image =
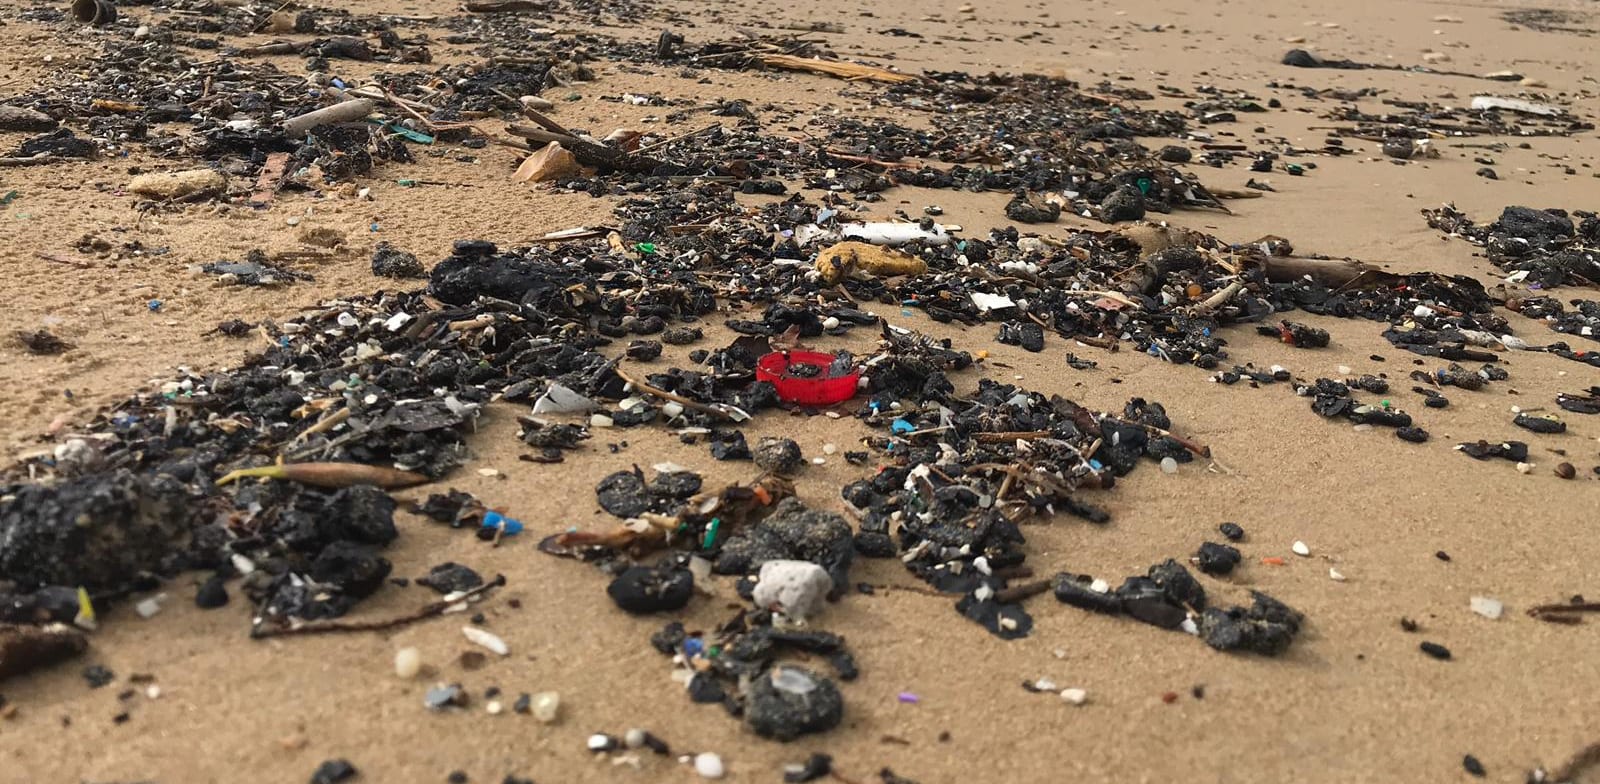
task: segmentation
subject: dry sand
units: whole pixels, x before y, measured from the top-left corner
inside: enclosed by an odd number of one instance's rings
[[[1559,441],[1581,473],[1570,483],[1551,476],[1553,438],[1535,437],[1532,475],[1456,455],[1455,440],[1516,437],[1508,407],[1541,405],[1600,381],[1594,369],[1546,355],[1516,355],[1510,379],[1425,419],[1435,439],[1421,447],[1321,420],[1284,389],[1204,384],[1205,373],[1138,355],[1072,347],[1101,368],[1066,370],[1059,338],[1038,356],[994,345],[989,326],[951,333],[964,348],[993,350],[991,373],[1108,409],[1135,395],[1164,402],[1181,432],[1209,444],[1229,472],[1139,470],[1103,498],[1115,521],[1102,528],[1067,519],[1028,528],[1032,564],[1119,577],[1195,547],[1227,519],[1246,527],[1245,567],[1206,588],[1234,600],[1256,586],[1307,612],[1310,627],[1282,659],[1221,655],[1184,636],[1039,601],[1033,635],[1005,643],[953,614],[949,600],[892,588],[835,604],[819,623],[848,637],[862,665],[840,729],[785,745],[757,739],[714,707],[691,705],[667,678],[668,664],[644,642],[660,622],[624,617],[610,605],[592,568],[535,553],[538,536],[600,519],[591,488],[599,477],[630,464],[673,460],[706,472],[708,484],[747,478],[660,431],[618,433],[630,446],[547,467],[518,463],[512,411],[496,409],[473,446],[480,460],[451,482],[528,521],[532,534],[499,549],[408,516],[389,558],[409,577],[446,558],[507,575],[511,585],[483,609],[513,655],[476,672],[461,671],[459,616],[382,634],[251,642],[241,602],[208,614],[192,608],[193,578],[172,581],[165,612],[143,621],[124,606],[107,613],[88,660],[3,686],[18,715],[0,723],[0,781],[303,782],[324,758],[349,757],[371,782],[439,782],[457,768],[486,783],[513,773],[543,782],[691,780],[692,770],[650,757],[636,770],[585,753],[586,735],[646,726],[680,749],[720,752],[734,781],[779,781],[781,764],[825,750],[848,781],[872,782],[884,766],[919,781],[1330,782],[1467,780],[1461,755],[1476,754],[1494,781],[1511,782],[1600,738],[1600,625],[1554,626],[1525,617],[1526,607],[1594,588],[1597,422],[1577,420]],[[225,317],[284,318],[324,297],[377,290],[366,260],[379,238],[436,261],[458,237],[512,243],[604,216],[609,204],[510,183],[512,155],[491,149],[464,164],[447,155],[377,172],[372,201],[284,194],[267,210],[197,208],[140,218],[122,187],[130,167],[166,164],[132,159],[0,171],[0,188],[22,196],[0,212],[1,334],[48,325],[78,347],[62,357],[38,357],[1,345],[0,439],[11,456],[40,447],[41,435],[182,366],[211,368],[237,361],[247,345],[205,332]],[[1277,64],[1293,35],[1318,52],[1362,60],[1420,64],[1425,49],[1448,52],[1459,71],[1519,70],[1550,84],[1544,92],[1592,119],[1599,52],[1587,36],[1513,29],[1498,13],[1526,4],[1397,2],[992,2],[960,14],[961,0],[861,6],[827,0],[796,8],[754,3],[661,2],[648,25],[604,33],[648,38],[665,26],[705,38],[741,25],[819,20],[843,23],[835,50],[908,70],[1031,71],[1140,87],[1217,85],[1284,100],[1285,108],[1219,127],[1248,140],[1276,137],[1317,148],[1332,102],[1267,84],[1379,89],[1381,98],[1464,101],[1475,90],[1507,87],[1469,79],[1388,71],[1303,71]],[[1499,182],[1474,177],[1476,152],[1444,143],[1442,159],[1402,166],[1379,159],[1375,143],[1351,141],[1362,155],[1321,159],[1306,178],[1268,175],[1278,193],[1232,204],[1236,215],[1184,211],[1170,219],[1237,242],[1273,232],[1303,250],[1387,262],[1391,269],[1491,275],[1469,245],[1427,228],[1417,210],[1449,201],[1486,220],[1506,205],[1593,207],[1596,136],[1585,134],[1496,153]],[[810,75],[708,72],[709,84],[606,62],[558,117],[601,132],[661,111],[598,100],[626,92],[748,99],[827,111],[864,112],[875,89]],[[1422,410],[1404,377],[1414,366],[1367,322],[1306,318],[1334,334],[1333,349],[1305,353],[1239,330],[1229,335],[1235,359],[1331,376],[1339,364],[1395,378],[1397,405]],[[254,249],[300,250],[288,217],[346,232],[349,250],[314,266],[317,282],[274,291],[222,287],[187,268]],[[395,649],[417,645],[440,675],[474,690],[560,691],[564,716],[554,727],[513,715],[429,714],[420,703],[427,680],[401,683],[390,672]],[[82,49],[58,32],[14,20],[0,26],[0,100],[24,90]],[[972,235],[1003,223],[1004,195],[895,190],[877,212],[939,204]],[[87,233],[171,252],[77,268],[45,260]],[[863,436],[856,422],[776,416],[747,433],[795,433],[810,453]],[[804,475],[801,497],[826,507],[859,471],[835,460]],[[356,612],[374,618],[426,601],[417,589],[385,589]],[[451,14],[452,2],[356,1],[351,10]],[[1040,676],[1090,692],[1082,708],[1018,686]],[[885,587],[913,583],[894,562],[866,562],[855,577]],[[155,674],[162,697],[118,701],[129,673]],[[692,621],[711,626],[737,601],[726,584],[718,600],[697,602]],[[1251,175],[1241,165],[1197,171],[1208,185],[1237,188]],[[117,685],[90,691],[78,671],[100,661],[122,676]],[[1491,622],[1467,610],[1476,593],[1505,600],[1507,617]],[[1424,638],[1450,646],[1454,661],[1434,661],[1416,649]],[[399,188],[395,177],[446,181],[475,187]],[[437,45],[436,58],[465,57],[464,48]],[[1309,543],[1311,558],[1289,555],[1295,539]],[[1421,623],[1419,634],[1400,631],[1401,615]],[[1592,3],[1552,0],[1587,15]],[[883,35],[901,27],[925,38]],[[0,133],[0,149],[24,137]]]

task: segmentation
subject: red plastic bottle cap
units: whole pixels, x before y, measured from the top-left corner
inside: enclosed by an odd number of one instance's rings
[[[829,377],[825,375],[836,358],[832,355],[818,352],[793,351],[769,353],[757,362],[756,379],[773,383],[779,396],[783,401],[808,406],[825,406],[842,402],[855,396],[861,372],[855,369],[843,376]],[[789,367],[805,364],[819,369],[815,377],[798,377],[789,375]]]

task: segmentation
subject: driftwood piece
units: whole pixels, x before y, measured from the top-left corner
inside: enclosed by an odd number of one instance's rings
[[[584,165],[607,169],[634,172],[649,172],[662,165],[661,161],[650,157],[633,154],[572,135],[557,132],[544,127],[520,124],[514,124],[507,127],[507,133],[544,145],[555,141],[575,156],[578,161]]]
[[[71,627],[61,624],[38,626],[10,624],[0,624],[0,681],[60,662],[83,653],[89,647],[85,636]]]

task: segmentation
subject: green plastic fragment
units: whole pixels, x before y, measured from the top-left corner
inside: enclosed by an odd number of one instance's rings
[[[714,517],[708,525],[702,543],[702,549],[708,550],[712,548],[721,525],[721,521],[719,517]]]

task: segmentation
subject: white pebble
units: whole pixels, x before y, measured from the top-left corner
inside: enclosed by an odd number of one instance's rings
[[[1311,551],[1308,545],[1302,541],[1296,540],[1292,546],[1292,550],[1295,554],[1303,557],[1310,556]]]
[[[825,330],[831,330],[840,326],[840,320],[836,317],[831,316],[823,320],[822,324]]]
[[[1177,473],[1178,469],[1178,463],[1173,457],[1163,457],[1160,463],[1160,467],[1163,473],[1171,475]]]
[[[611,417],[601,414],[592,414],[590,421],[591,427],[600,428],[609,428],[614,425],[614,421]]]
[[[822,449],[825,455],[835,455],[838,451],[838,446],[832,443],[827,443],[823,445]]]
[[[603,734],[594,734],[589,737],[587,741],[587,746],[589,750],[598,752],[607,750],[612,744],[612,740],[607,736]]]
[[[719,756],[710,752],[702,752],[695,757],[693,762],[695,770],[704,779],[721,779],[725,774],[725,768],[723,762]]]
[[[394,666],[396,675],[403,679],[410,679],[416,677],[420,672],[422,661],[420,650],[414,647],[407,647],[399,650],[395,656]]]
[[[1520,462],[1516,464],[1516,469],[1519,473],[1528,474],[1533,470],[1534,466],[1533,464],[1525,462]]]
[[[624,735],[624,743],[627,747],[636,749],[644,746],[646,735],[644,730],[637,728],[629,728]]]
[[[509,656],[509,648],[505,642],[496,635],[485,630],[474,626],[464,626],[461,630],[468,640],[487,649],[496,654],[502,656]]]
[[[758,607],[767,608],[775,607],[789,618],[802,621],[819,612],[824,606],[827,593],[833,589],[833,580],[824,568],[808,561],[776,559],[767,561],[761,566],[757,583],[752,594],[753,600]]]
[[[669,401],[662,406],[662,414],[669,419],[674,418],[681,415],[685,410],[683,405],[674,401]]]
[[[476,471],[480,476],[492,478],[499,475],[500,472],[496,469],[492,468],[481,468]]]
[[[1040,691],[1057,691],[1057,686],[1053,681],[1047,678],[1039,678],[1034,683],[1034,687]]]
[[[1504,607],[1501,601],[1493,598],[1473,595],[1470,599],[1470,606],[1472,611],[1488,619],[1495,620],[1502,616]]]
[[[1060,648],[1056,648],[1058,649],[1054,649],[1052,653],[1055,658],[1063,660],[1067,657],[1067,650]]]
[[[1345,575],[1333,568],[1329,568],[1329,576],[1331,580],[1342,582],[1346,580]]]
[[[1350,375],[1352,372],[1352,367],[1345,365],[1339,365],[1337,370],[1340,375]]]
[[[1060,694],[1063,700],[1074,705],[1083,705],[1087,700],[1087,691],[1081,688],[1068,688],[1062,690]]]
[[[498,700],[491,700],[486,705],[486,712],[491,715],[499,715],[503,710],[502,703]]]
[[[810,462],[815,465],[822,465],[826,463],[826,458],[822,457],[813,457]]]
[[[159,699],[162,693],[162,691],[159,685],[150,685],[145,691],[146,697],[152,700]]]
[[[1099,578],[1095,578],[1091,583],[1089,587],[1093,592],[1104,594],[1110,591],[1109,583],[1103,579]]]
[[[560,697],[558,692],[543,692],[532,695],[530,711],[537,720],[546,724],[553,724],[558,718],[560,706]]]

